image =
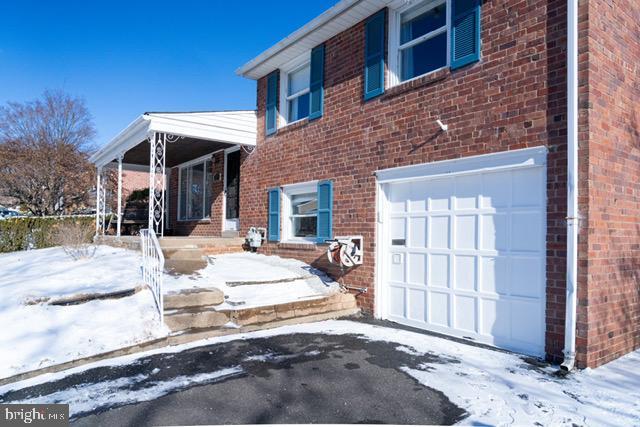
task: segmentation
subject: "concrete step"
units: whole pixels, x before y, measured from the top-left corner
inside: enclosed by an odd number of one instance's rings
[[[224,302],[224,295],[222,291],[217,288],[210,287],[212,288],[198,288],[182,290],[179,292],[173,293],[169,293],[164,296],[164,310],[174,310],[198,307],[206,307],[218,305]]]
[[[255,326],[274,322],[287,321],[295,323],[295,319],[310,316],[322,314],[327,318],[331,318],[331,313],[336,313],[336,317],[359,312],[355,298],[352,294],[344,293],[337,293],[326,296],[282,304],[261,307],[218,310],[214,307],[200,308],[189,308],[165,312],[165,321],[173,334],[182,334],[199,330],[217,328],[228,329],[230,324],[239,327]]]
[[[221,233],[221,237],[224,238],[238,238],[239,236],[239,232],[237,231],[226,230]]]
[[[198,248],[165,248],[167,249],[162,249],[165,259],[178,260],[195,261],[202,260],[204,255],[203,251]]]
[[[207,266],[207,262],[205,259],[195,260],[175,260],[169,259],[165,261],[165,271],[170,274],[177,275],[190,275],[197,271],[202,269]]]
[[[244,238],[238,237],[163,237],[160,241],[161,248],[166,249],[195,248],[231,247],[241,247],[244,243]]]

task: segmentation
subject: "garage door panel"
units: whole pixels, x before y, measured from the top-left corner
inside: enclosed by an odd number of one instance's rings
[[[509,215],[505,213],[497,213],[495,214],[482,215],[480,218],[481,222],[481,240],[480,249],[492,251],[507,251],[509,248]]]
[[[430,248],[439,249],[450,249],[450,236],[451,232],[450,221],[450,216],[431,216],[429,223],[429,232],[430,240],[429,242]]]
[[[454,257],[455,267],[455,289],[464,290],[476,290],[476,256],[468,256],[462,255]]]
[[[510,289],[509,285],[510,281],[509,270],[509,257],[505,256],[486,256],[481,258],[481,275],[479,287],[480,291],[491,294],[505,295],[509,293]]]
[[[390,288],[390,299],[391,303],[389,308],[391,316],[405,317],[405,310],[406,306],[405,301],[405,294],[406,290],[404,287],[396,286],[391,285]]]
[[[450,319],[449,312],[450,304],[449,300],[450,296],[448,293],[434,292],[430,292],[429,305],[429,320],[432,324],[446,327],[450,327],[449,320]]]
[[[455,249],[475,249],[477,240],[477,215],[459,215],[455,217]]]
[[[494,300],[486,299],[482,301],[482,327],[480,333],[485,336],[494,337],[498,339],[506,340],[510,339],[510,323],[511,325],[510,302],[503,300]]]
[[[484,174],[482,179],[483,183],[481,198],[481,208],[505,208],[509,206],[511,202],[511,174],[510,170],[505,172],[497,172]]]
[[[542,168],[533,168],[529,169],[524,169],[513,173],[512,182],[512,207],[535,207],[543,205],[544,203],[543,197],[544,189],[542,185]]]
[[[511,215],[512,228],[511,237],[511,250],[516,251],[524,251],[535,252],[543,249],[544,236],[542,232],[542,226],[543,220],[541,212],[513,212]]]
[[[409,183],[395,184],[385,188],[395,203],[385,217],[385,246],[387,264],[384,268],[389,297],[393,300],[387,304],[387,315],[394,320],[427,329],[475,339],[484,342],[538,355],[544,348],[546,200],[545,187],[545,169],[540,167],[454,175],[444,178],[422,178]]]
[[[410,195],[409,204],[409,212],[423,212],[427,211],[428,200],[427,191],[427,186],[425,182],[412,182],[409,186]]]
[[[475,333],[477,331],[477,327],[476,323],[477,315],[476,299],[472,297],[456,295],[454,296],[455,318],[455,328],[462,331],[466,331]]]
[[[399,283],[406,282],[405,273],[405,254],[401,253],[393,253],[391,254],[390,280],[393,282]]]
[[[481,191],[481,182],[476,175],[459,176],[455,178],[455,210],[473,209],[477,208],[477,203],[478,197]]]
[[[543,282],[542,277],[541,259],[538,257],[512,257],[511,261],[512,265],[512,272],[510,277],[511,289],[511,294],[515,296],[538,298],[542,297],[543,291],[541,284]]]
[[[408,289],[408,313],[407,317],[411,320],[424,322],[426,319],[426,298],[427,292],[424,290]]]
[[[409,221],[408,246],[412,248],[427,248],[427,217],[411,217]]]
[[[453,194],[454,186],[453,179],[449,178],[445,179],[430,180],[428,184],[428,191],[429,211],[435,212],[440,211],[448,211],[450,208],[451,198]]]
[[[447,254],[429,254],[429,265],[428,272],[429,278],[428,285],[434,287],[449,287],[450,281],[449,279],[450,275],[450,269],[449,265],[450,261],[450,256]]]
[[[426,284],[427,280],[426,268],[427,266],[427,255],[422,253],[408,253],[408,283],[413,284],[419,284],[423,286]]]
[[[517,341],[530,344],[531,346],[540,345],[540,340],[542,333],[542,326],[544,323],[541,314],[540,305],[535,301],[527,301],[514,299],[511,303],[511,309],[514,314],[511,318],[511,338]]]

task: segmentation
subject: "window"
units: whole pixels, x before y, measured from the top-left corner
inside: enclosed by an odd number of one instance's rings
[[[450,21],[449,0],[428,0],[417,3],[413,2],[406,7],[395,11],[392,15],[390,25],[392,33],[390,40],[390,66],[393,77],[392,84],[397,84],[418,77],[447,66],[449,59],[449,31]]]
[[[212,196],[212,169],[210,160],[201,160],[180,168],[180,173],[179,178],[180,182],[179,189],[179,220],[198,220],[210,218],[211,214]]]
[[[281,125],[286,125],[309,117],[310,111],[310,54],[308,53],[283,67],[281,78],[281,104],[283,107],[281,113]]]
[[[315,241],[317,234],[318,212],[318,201],[317,182],[312,182],[284,187],[285,202],[283,208],[283,213],[285,217],[284,232],[284,237],[289,240],[310,240]]]

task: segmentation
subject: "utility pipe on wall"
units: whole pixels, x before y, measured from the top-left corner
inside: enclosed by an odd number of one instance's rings
[[[578,200],[578,0],[568,0],[567,5],[567,169],[567,254],[566,287],[565,341],[564,346],[564,360],[561,366],[563,370],[570,371],[575,366],[576,346],[577,287],[578,254],[577,253],[579,225]]]

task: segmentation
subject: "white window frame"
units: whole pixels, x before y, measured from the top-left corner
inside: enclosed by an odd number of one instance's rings
[[[421,0],[405,1],[397,0],[390,5],[389,22],[388,53],[389,51],[389,77],[387,80],[387,88],[410,82],[428,75],[450,67],[451,37],[451,0]],[[446,62],[444,66],[439,68],[403,81],[401,79],[401,63],[400,56],[402,50],[409,48],[443,33],[444,31],[447,35]],[[401,22],[401,14],[412,8],[428,3],[431,3],[432,8],[446,3],[446,26],[430,32],[400,46]]]
[[[203,205],[203,218],[189,218],[181,219],[182,208],[180,203],[182,199],[182,189],[183,171],[197,164],[203,163],[206,167],[206,161],[209,161],[213,165],[212,157],[214,153],[211,153],[183,163],[177,166],[179,175],[178,184],[177,214],[177,222],[184,222],[205,221],[211,219],[211,215],[207,216],[205,215],[206,197],[207,192],[206,189],[206,178],[207,172],[205,166],[204,174],[204,178]]]
[[[281,67],[280,74],[280,98],[278,116],[278,128],[279,128],[308,119],[308,116],[291,122],[288,121],[289,113],[289,101],[306,94],[310,92],[310,81],[307,88],[300,91],[292,95],[288,96],[289,74],[294,72],[306,66],[310,66],[311,55],[311,51],[308,51],[303,54],[288,62],[288,63]]]
[[[282,200],[281,217],[283,237],[283,243],[302,243],[315,244],[317,237],[297,237],[293,235],[293,220],[291,198],[295,195],[310,193],[317,193],[318,185],[318,181],[310,181],[306,182],[288,185],[282,187]]]

